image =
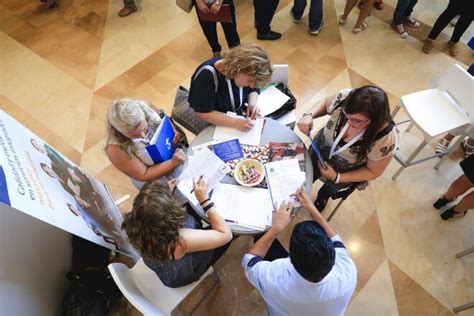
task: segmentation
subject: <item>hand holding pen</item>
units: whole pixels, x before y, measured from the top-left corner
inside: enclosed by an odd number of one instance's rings
[[[193,179],[193,189],[190,193],[194,192],[195,196],[199,203],[201,203],[207,199],[208,199],[208,190],[209,184],[208,186],[208,181],[205,177],[201,176],[197,179]]]
[[[246,107],[246,116],[251,119],[254,120],[256,119],[260,111],[260,109],[255,105],[250,105],[247,103],[245,103]]]

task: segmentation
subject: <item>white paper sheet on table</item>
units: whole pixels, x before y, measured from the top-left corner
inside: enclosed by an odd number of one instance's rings
[[[288,159],[290,160],[285,160],[270,162],[264,165],[266,174],[268,187],[270,191],[271,196],[274,207],[276,207],[283,202],[291,202],[294,207],[298,207],[302,205],[292,197],[290,195],[299,190],[306,180],[306,174],[300,170],[298,159]]]
[[[225,141],[228,140],[238,138],[241,144],[253,145],[257,146],[260,145],[260,141],[263,128],[264,124],[264,118],[257,118],[254,122],[254,127],[250,130],[245,132],[231,127],[216,126],[213,137],[213,140]],[[231,112],[227,112],[226,115],[233,117],[240,117],[235,113]]]
[[[179,182],[177,187],[181,193],[185,195],[189,202],[195,205],[199,204],[193,192],[193,179],[203,176],[208,180],[209,188],[210,192],[214,187],[225,175],[229,171],[227,165],[211,151],[207,148],[202,148],[192,159],[188,159],[188,164],[179,177]]]
[[[268,189],[260,188],[252,188],[222,183],[218,183],[215,187],[211,199],[215,203],[217,212],[226,220],[239,226],[248,227],[260,230],[264,230],[266,226],[271,226],[273,207]]]
[[[257,105],[260,109],[260,115],[265,116],[274,112],[284,105],[290,98],[290,97],[285,94],[272,85],[262,90],[258,97]]]

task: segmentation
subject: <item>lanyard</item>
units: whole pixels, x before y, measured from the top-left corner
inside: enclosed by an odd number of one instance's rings
[[[235,102],[233,92],[231,83],[230,79],[227,79],[227,83],[229,94],[230,99],[233,112],[237,111],[236,110],[235,106]],[[240,97],[239,103],[239,107],[236,109],[238,109],[242,106],[243,94],[243,87],[240,87],[239,90],[239,99]]]
[[[349,123],[346,123],[342,130],[340,132],[336,139],[332,145],[330,151],[329,159],[331,159],[334,155],[338,155],[339,154],[348,148],[356,142],[361,139],[365,131],[365,129],[361,132],[355,137],[343,146],[336,151],[336,148],[343,136],[345,134],[349,127]]]

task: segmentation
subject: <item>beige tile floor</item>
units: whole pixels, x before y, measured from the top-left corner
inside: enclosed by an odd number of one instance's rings
[[[197,65],[210,56],[210,50],[199,27],[194,11],[188,15],[177,8],[172,0],[138,0],[139,11],[127,18],[119,18],[116,14],[121,6],[121,0],[62,0],[62,9],[51,13],[31,0],[0,0],[0,106],[47,141],[108,185],[115,196],[137,193],[126,177],[118,172],[103,155],[102,149],[105,135],[104,124],[106,109],[112,99],[125,96],[146,98],[169,113],[177,84],[188,85],[190,76]],[[354,193],[344,204],[332,222],[346,242],[358,268],[358,285],[346,315],[449,315],[453,307],[474,300],[474,256],[455,259],[454,254],[474,244],[474,216],[471,212],[463,218],[447,222],[442,222],[431,204],[461,172],[458,163],[462,153],[456,152],[438,171],[434,170],[435,160],[409,168],[395,182],[390,179],[399,165],[393,161],[384,175],[371,183],[367,190]],[[411,37],[402,41],[388,27],[396,0],[387,0],[383,11],[374,11],[368,19],[369,28],[356,36],[350,31],[359,10],[355,9],[346,25],[338,26],[337,18],[346,3],[341,0],[329,0],[324,2],[325,28],[316,38],[308,34],[306,14],[302,24],[293,24],[289,16],[292,1],[281,0],[272,24],[274,29],[283,33],[282,39],[276,42],[257,42],[253,26],[253,9],[251,1],[236,0],[239,33],[243,42],[256,42],[268,49],[274,63],[289,63],[291,88],[298,100],[297,112],[301,113],[316,101],[345,87],[375,84],[387,90],[392,108],[401,96],[425,88],[431,79],[456,62],[466,66],[474,62],[472,52],[464,45],[460,55],[455,60],[447,54],[446,43],[452,31],[450,25],[444,30],[430,56],[421,52],[421,43],[436,18],[447,4],[446,0],[420,1],[412,14],[423,22],[420,30],[409,30]],[[258,294],[246,281],[240,267],[240,258],[252,241],[244,237],[237,240],[217,267],[223,285],[210,294],[198,308],[194,314],[263,315],[266,307]],[[114,305],[111,315],[137,315],[137,311],[123,300]],[[407,151],[415,147],[419,134],[403,136],[402,148]],[[280,238],[287,245],[291,230],[290,226]],[[464,43],[474,33],[472,24],[463,37]],[[125,213],[132,204],[129,200],[121,209]],[[183,311],[192,300],[186,300],[179,311]],[[294,222],[307,218],[306,214],[300,214]],[[473,309],[461,315],[474,315]],[[336,204],[330,202],[328,210]],[[319,184],[313,190],[315,194]]]

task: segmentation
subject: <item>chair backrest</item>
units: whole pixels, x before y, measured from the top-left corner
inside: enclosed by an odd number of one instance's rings
[[[206,276],[214,271],[211,266],[202,277],[197,281],[185,286],[177,288],[170,288],[165,286],[153,270],[144,264],[143,259],[140,259],[131,270],[122,263],[111,263],[108,267],[113,278],[122,293],[135,308],[145,315],[170,315],[173,310]]]
[[[474,122],[474,77],[470,75],[467,71],[458,64],[454,64],[454,65],[450,67],[446,73],[439,78],[437,85],[437,87],[448,92],[470,117]]]
[[[273,67],[273,72],[272,76],[270,80],[271,83],[277,83],[281,82],[285,84],[287,86],[289,86],[289,66],[286,64],[274,64]]]

